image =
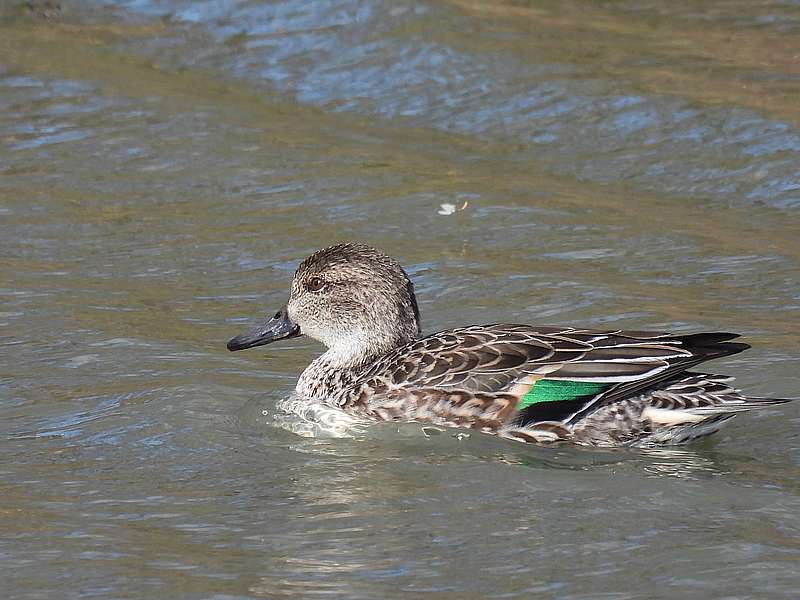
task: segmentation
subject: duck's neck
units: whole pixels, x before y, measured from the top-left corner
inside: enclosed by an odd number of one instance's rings
[[[358,381],[358,377],[365,367],[373,363],[381,356],[415,339],[400,339],[379,343],[374,338],[369,340],[343,340],[331,347],[324,353],[312,361],[300,376],[295,391],[299,396],[332,404],[339,404],[346,399],[347,394]]]
[[[310,363],[299,377],[295,390],[296,394],[305,399],[323,402],[327,404],[336,405],[341,403],[340,399],[344,391],[349,390],[356,380],[358,375],[362,368],[364,363],[343,363],[329,350]]]

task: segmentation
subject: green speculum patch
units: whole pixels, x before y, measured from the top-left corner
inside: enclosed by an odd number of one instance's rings
[[[584,382],[578,381],[567,381],[543,379],[536,382],[520,400],[517,410],[521,410],[535,403],[574,400],[581,397],[597,395],[610,385],[606,383]]]

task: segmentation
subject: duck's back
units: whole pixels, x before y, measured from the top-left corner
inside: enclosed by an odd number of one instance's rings
[[[684,441],[708,433],[737,411],[766,403],[762,400],[747,400],[729,386],[727,378],[685,372],[703,361],[742,352],[749,345],[728,341],[738,336],[729,333],[673,334],[662,332],[602,331],[546,326],[494,324],[443,331],[399,347],[378,359],[363,371],[345,407],[382,420],[410,420],[474,428],[532,441],[568,440],[572,442],[609,445],[647,440],[651,442]]]

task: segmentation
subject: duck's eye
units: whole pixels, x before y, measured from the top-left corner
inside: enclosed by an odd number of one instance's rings
[[[325,283],[320,277],[312,277],[308,282],[306,286],[309,291],[315,292],[320,290],[324,287]]]

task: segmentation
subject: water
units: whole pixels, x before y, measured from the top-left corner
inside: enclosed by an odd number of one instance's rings
[[[794,598],[800,578],[800,403],[739,418],[713,440],[677,450],[642,453],[539,448],[412,425],[374,427],[353,439],[305,438],[276,427],[275,405],[319,347],[303,338],[244,353],[228,354],[224,343],[255,319],[282,306],[296,262],[314,249],[344,239],[376,244],[400,259],[416,282],[426,332],[467,323],[499,321],[742,332],[755,348],[712,365],[755,395],[800,396],[800,68],[800,10],[791,2],[548,2],[198,2],[146,0],[113,3],[76,0],[61,6],[6,2],[0,12],[0,514],[0,593],[3,597],[386,598],[432,593],[439,597],[653,598],[657,597]]]

